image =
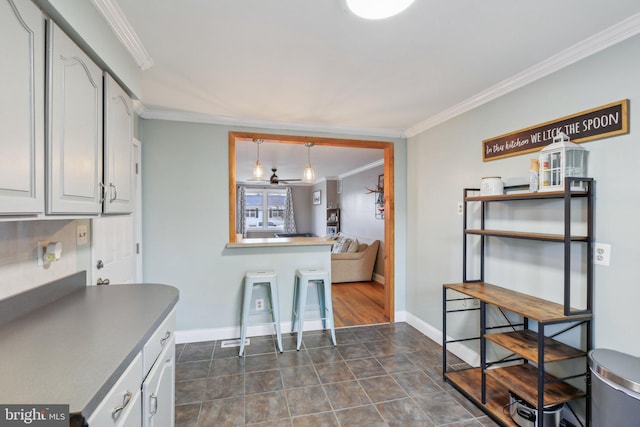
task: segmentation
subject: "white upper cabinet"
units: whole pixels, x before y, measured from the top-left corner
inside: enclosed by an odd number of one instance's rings
[[[133,146],[133,132],[134,114],[131,100],[127,94],[109,74],[105,73],[104,83],[105,87],[104,94],[105,99],[104,146],[104,182],[105,188],[104,213],[129,213],[133,211],[133,186],[135,182],[134,177]]]
[[[48,29],[47,68],[48,75],[47,150],[47,214],[98,214],[102,212],[102,202],[103,126],[103,98],[102,71],[59,27],[50,21]]]
[[[0,56],[3,64],[0,68],[0,215],[35,214],[44,212],[44,50],[45,22],[40,10],[28,0],[2,0],[0,4],[0,26],[2,33],[0,40]]]

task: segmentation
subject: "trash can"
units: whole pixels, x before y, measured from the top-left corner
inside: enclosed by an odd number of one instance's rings
[[[638,416],[640,412],[640,358],[609,349],[595,349],[588,352],[589,366],[592,374],[591,403],[592,427],[640,427],[640,420]]]

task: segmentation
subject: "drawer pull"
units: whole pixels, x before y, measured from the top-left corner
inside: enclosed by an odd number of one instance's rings
[[[122,410],[125,409],[130,402],[132,398],[132,393],[128,391],[127,391],[124,397],[122,405],[115,408],[112,412],[112,416],[115,421],[119,416]]]
[[[157,412],[158,403],[157,399],[157,395],[154,393],[153,393],[150,395],[151,407],[150,415],[155,415]]]
[[[164,345],[166,341],[170,338],[171,335],[171,331],[166,331],[165,335],[164,336],[160,341],[162,346]]]

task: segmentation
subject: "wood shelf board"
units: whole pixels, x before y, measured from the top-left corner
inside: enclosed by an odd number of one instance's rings
[[[565,194],[564,191],[550,191],[546,192],[530,192],[514,193],[498,195],[476,196],[471,196],[465,197],[465,201],[498,201],[521,200],[530,200],[553,199],[559,199],[563,198]],[[585,197],[589,195],[588,191],[574,191],[571,192],[571,197]]]
[[[555,303],[543,299],[483,282],[467,282],[465,283],[447,284],[443,285],[445,288],[453,290],[472,297],[489,304],[497,306],[541,323],[552,323],[575,320],[590,319],[593,315],[589,313],[585,313],[567,316],[564,313],[564,305]]]
[[[508,413],[504,414],[505,407],[509,402],[508,389],[492,378],[487,377],[487,402],[483,405],[481,397],[481,370],[477,368],[447,373],[446,377],[450,384],[459,390],[464,394],[477,406],[499,421],[505,426],[517,426]]]
[[[532,365],[526,364],[521,364],[503,368],[499,368],[487,370],[486,374],[504,385],[528,403],[534,407],[537,407],[538,391],[538,369]],[[584,392],[564,382],[555,382],[544,385],[544,407],[570,401],[585,396]],[[545,374],[545,380],[550,381],[556,379],[549,374]]]
[[[536,233],[511,231],[499,230],[465,229],[466,234],[490,236],[495,237],[502,237],[535,240],[540,240],[554,242],[564,242],[564,235],[558,234]],[[570,236],[570,240],[576,242],[588,242],[589,238],[586,236]]]
[[[503,333],[486,334],[485,338],[537,364],[538,362],[538,334],[531,330],[523,330],[519,331]],[[566,360],[586,356],[585,352],[550,338],[545,337],[544,341],[545,355],[544,359],[545,363]]]

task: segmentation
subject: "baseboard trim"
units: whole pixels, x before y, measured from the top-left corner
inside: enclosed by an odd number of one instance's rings
[[[433,326],[414,315],[410,313],[406,313],[406,322],[431,339],[441,345],[443,342],[443,335],[441,331]],[[449,351],[471,366],[476,367],[480,366],[480,355],[474,351],[465,346],[460,343],[452,343],[447,346]],[[450,336],[448,339],[452,339]]]
[[[240,326],[228,327],[204,329],[197,329],[176,331],[176,344],[191,343],[217,340],[236,339],[240,338]],[[274,326],[266,325],[257,325],[247,327],[247,337],[262,336],[275,334]],[[309,331],[322,330],[322,322],[319,320],[310,320],[304,322],[304,326],[303,331]],[[291,321],[286,322],[281,322],[281,331],[283,335],[290,333],[291,329]]]

